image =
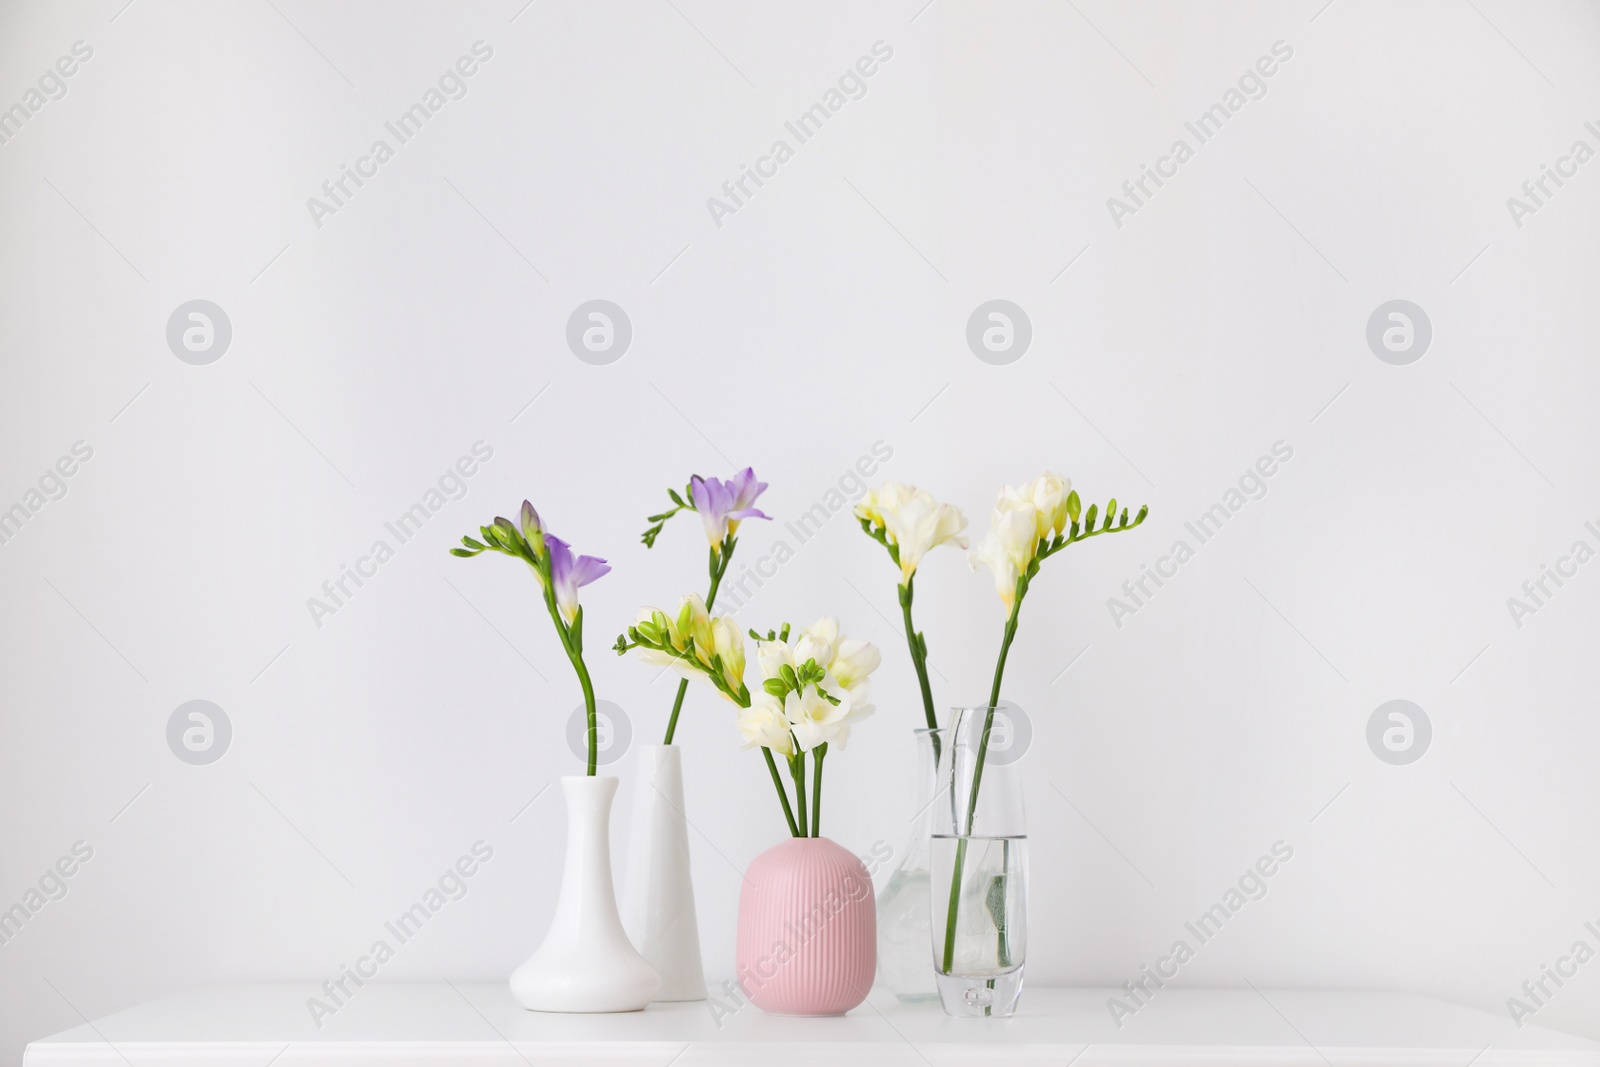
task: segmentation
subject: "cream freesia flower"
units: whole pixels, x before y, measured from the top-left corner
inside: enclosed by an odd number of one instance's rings
[[[881,527],[885,538],[894,548],[902,573],[902,584],[909,582],[928,551],[945,543],[953,543],[962,548],[968,547],[966,538],[961,535],[968,522],[960,510],[952,505],[940,503],[926,490],[896,482],[887,482],[868,492],[856,506],[855,514],[876,527]]]
[[[807,686],[802,693],[790,692],[784,700],[784,713],[799,749],[803,752],[809,752],[822,744],[837,745],[842,748],[848,737],[852,704],[847,693],[833,693],[840,701],[837,705],[822,695],[815,686]]]
[[[792,649],[786,642],[774,640],[757,642],[757,661],[763,680],[781,677],[782,666],[796,667]]]
[[[829,673],[844,687],[853,691],[856,686],[865,684],[867,678],[881,665],[881,655],[874,645],[862,639],[844,639],[839,642],[836,654],[830,663],[826,665]]]
[[[1035,479],[1027,491],[1037,514],[1036,521],[1038,536],[1042,540],[1052,533],[1059,534],[1065,529],[1068,519],[1068,499],[1072,489],[1071,482],[1051,472],[1046,472]]]
[[[733,619],[727,616],[720,616],[711,621],[712,650],[720,660],[723,680],[730,690],[737,692],[743,684],[743,678],[746,662],[744,636]]]
[[[737,725],[746,748],[760,747],[769,749],[787,759],[795,753],[794,739],[782,704],[773,696],[764,692],[753,695],[751,706],[740,711],[737,717]]]
[[[1002,489],[992,515],[990,529],[977,549],[970,554],[969,559],[974,571],[980,566],[988,567],[994,576],[996,588],[1007,611],[1011,610],[1015,603],[1017,581],[1024,575],[1035,558],[1041,536],[1039,532],[1040,513],[1033,503],[1032,486],[1006,487]]]
[[[802,633],[794,648],[793,655],[796,668],[812,660],[826,670],[836,656],[840,641],[839,625],[836,618],[824,615]]]

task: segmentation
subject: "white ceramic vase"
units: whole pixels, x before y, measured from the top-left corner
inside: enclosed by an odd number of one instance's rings
[[[511,975],[510,988],[514,998],[526,1009],[550,1012],[581,1013],[640,1011],[648,1005],[660,987],[660,978],[634,948],[623,929],[615,899],[610,859],[609,816],[618,781],[615,777],[566,776],[561,779],[568,815],[568,835],[561,889],[554,917],[542,945]]]
[[[677,745],[639,745],[636,794],[630,839],[628,879],[623,908],[626,930],[641,954],[661,977],[661,988],[655,999],[663,1001],[700,1001],[707,997],[701,957],[691,873],[683,795],[681,752]]]

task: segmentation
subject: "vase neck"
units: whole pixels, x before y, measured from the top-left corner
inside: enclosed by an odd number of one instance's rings
[[[905,859],[901,866],[907,868],[927,869],[930,862],[930,830],[938,778],[938,763],[944,752],[943,730],[918,729],[914,731],[914,804]]]

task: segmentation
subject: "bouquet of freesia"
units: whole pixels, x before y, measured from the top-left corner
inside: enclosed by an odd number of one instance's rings
[[[792,640],[788,624],[764,637],[751,630],[762,680],[753,694],[745,682],[746,656],[744,636],[730,616],[713,617],[698,595],[685,598],[674,616],[649,607],[641,610],[635,623],[613,646],[618,653],[636,652],[641,660],[673,667],[687,678],[700,677],[739,709],[736,723],[747,748],[761,748],[792,837],[820,837],[823,762],[831,746],[845,747],[852,724],[871,714],[868,678],[881,662],[879,652],[867,641],[842,637],[836,618],[824,617]],[[779,772],[775,755],[785,759],[793,783],[793,802]],[[806,782],[808,758],[812,775],[809,795]]]

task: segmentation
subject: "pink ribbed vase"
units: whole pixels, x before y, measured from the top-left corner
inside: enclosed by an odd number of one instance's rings
[[[758,856],[747,870],[740,900],[737,945],[737,971],[742,988],[752,1002],[769,1014],[801,1016],[841,1015],[863,1002],[872,984],[876,965],[876,912],[871,879],[859,858],[827,838],[792,838]]]

